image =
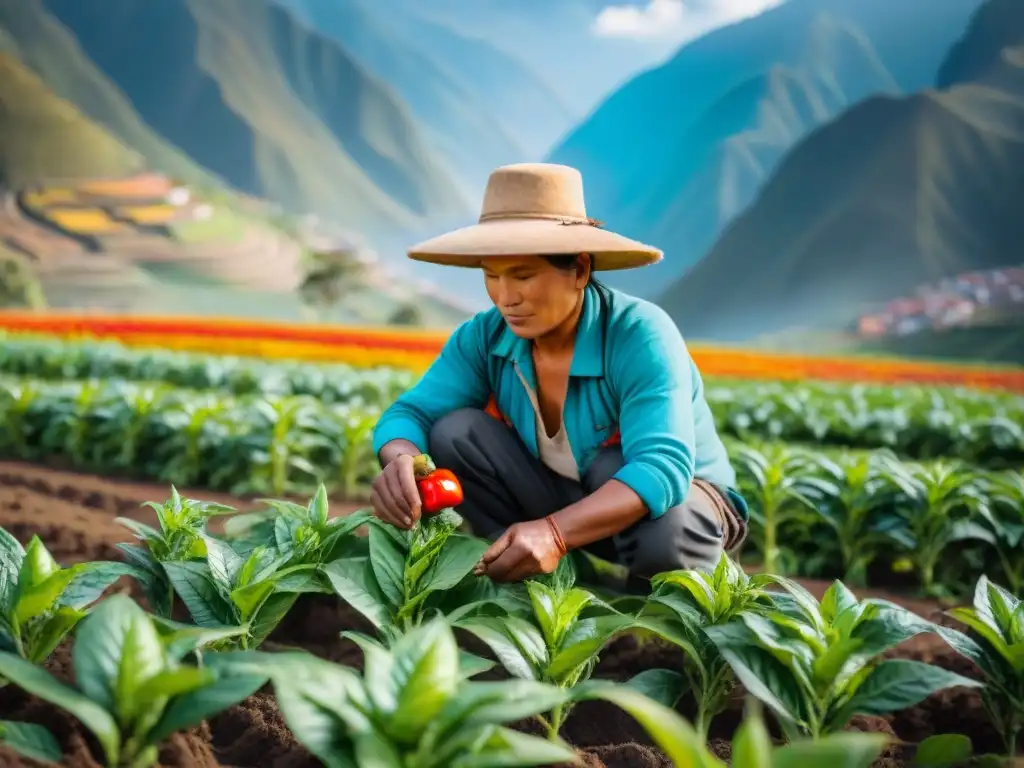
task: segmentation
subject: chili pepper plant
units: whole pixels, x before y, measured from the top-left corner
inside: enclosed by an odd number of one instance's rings
[[[982,692],[982,699],[993,723],[1003,739],[1007,756],[1015,756],[1020,733],[1024,728],[1024,601],[983,577],[977,582],[972,606],[950,609],[948,614],[966,626],[967,634],[943,626],[939,633],[954,649],[977,665],[984,676],[986,684]]]
[[[979,682],[935,666],[911,660],[882,660],[883,653],[919,633],[936,630],[936,626],[892,603],[871,599],[859,601],[841,582],[834,582],[819,604],[805,589],[791,582],[784,585],[787,593],[774,597],[775,609],[741,612],[736,621],[707,628],[706,632],[747,690],[775,714],[786,737],[792,741],[802,736],[817,738],[840,731],[852,716],[883,714],[913,706],[932,693],[952,686],[979,687]]]
[[[695,729],[700,736],[706,738],[712,719],[724,709],[735,684],[735,676],[729,664],[706,633],[709,627],[726,624],[745,612],[769,611],[773,607],[772,594],[767,588],[788,582],[784,578],[763,574],[749,576],[724,552],[714,571],[710,573],[694,570],[678,570],[657,575],[652,580],[652,593],[637,615],[638,624],[681,648],[686,655],[682,677],[678,684],[680,692],[688,690],[696,702]]]
[[[87,613],[90,605],[100,598],[105,589],[123,575],[129,575],[133,570],[121,563],[100,561],[82,563],[63,568],[57,563],[38,536],[33,536],[25,548],[5,530],[0,527],[0,650],[13,652],[29,662],[41,664]]]
[[[101,601],[90,615],[80,623],[72,653],[75,681],[73,686],[57,680],[49,672],[15,654],[0,651],[0,674],[18,687],[68,712],[80,721],[99,741],[107,768],[147,768],[156,764],[159,744],[175,732],[189,728],[252,694],[266,682],[268,676],[249,669],[199,667],[180,661],[187,652],[223,634],[215,629],[206,637],[193,633],[183,641],[174,633],[161,632],[153,620],[127,596],[116,595]],[[54,740],[41,737],[35,745],[46,745],[51,753],[44,759],[60,761],[59,749],[53,754]],[[22,744],[24,735],[15,731],[15,738],[4,742],[17,750]]]

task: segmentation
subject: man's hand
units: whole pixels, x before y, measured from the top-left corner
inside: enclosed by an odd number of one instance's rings
[[[381,520],[399,528],[410,529],[421,517],[421,502],[413,467],[413,456],[402,453],[389,462],[373,482],[370,502],[375,514]]]
[[[542,573],[552,573],[565,553],[564,544],[556,533],[556,529],[545,519],[513,524],[498,538],[484,554],[474,570],[475,575],[486,575],[496,582],[514,582]]]

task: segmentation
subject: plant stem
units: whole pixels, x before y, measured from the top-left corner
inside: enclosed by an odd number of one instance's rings
[[[560,729],[566,714],[566,705],[563,704],[556,707],[551,713],[551,718],[548,724],[547,736],[549,740],[554,740],[558,737]]]
[[[775,509],[771,508],[766,505],[765,512],[764,549],[763,568],[766,573],[776,575],[776,541],[775,518]]]

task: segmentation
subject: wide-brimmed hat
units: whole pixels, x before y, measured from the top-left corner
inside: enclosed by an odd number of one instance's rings
[[[483,259],[497,256],[589,253],[595,270],[618,270],[650,265],[662,259],[662,251],[602,228],[600,223],[588,217],[585,209],[582,176],[577,169],[557,164],[528,163],[503,166],[495,170],[489,177],[478,223],[432,238],[409,249],[408,256],[415,260],[452,266],[479,267]]]

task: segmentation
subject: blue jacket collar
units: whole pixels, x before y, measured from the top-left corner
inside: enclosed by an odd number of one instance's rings
[[[602,318],[602,303],[596,287],[589,285],[585,288],[583,306],[578,326],[573,358],[569,375],[577,377],[601,377],[604,373],[604,332]],[[506,325],[490,354],[510,359],[531,374],[533,370],[530,341],[517,336]],[[532,382],[532,375],[527,378]]]

